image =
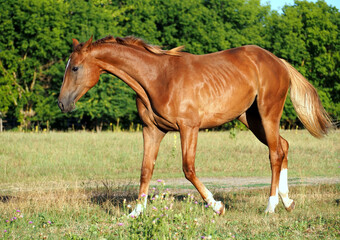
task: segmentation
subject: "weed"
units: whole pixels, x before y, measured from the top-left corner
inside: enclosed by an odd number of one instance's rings
[[[277,206],[277,213],[268,216],[263,213],[265,203],[262,199],[267,198],[267,191],[263,189],[234,192],[221,192],[215,196],[224,201],[228,207],[225,216],[219,216],[212,211],[209,206],[205,205],[197,194],[174,195],[167,189],[164,181],[159,181],[156,187],[151,189],[147,208],[139,218],[132,218],[128,215],[136,201],[128,202],[124,197],[131,195],[127,187],[123,187],[127,192],[125,196],[121,196],[121,200],[112,201],[107,199],[111,204],[110,211],[100,203],[89,201],[93,195],[88,189],[85,199],[80,191],[51,192],[44,194],[39,193],[28,196],[27,193],[16,193],[14,197],[4,203],[0,203],[0,236],[4,239],[120,239],[247,239],[280,239],[284,238],[293,239],[307,238],[312,239],[332,239],[337,238],[339,233],[340,219],[338,208],[334,200],[339,194],[339,185],[301,186],[291,188],[292,196],[299,205],[292,213],[287,213],[282,205]],[[296,193],[301,191],[303,189],[308,198]],[[103,195],[108,190],[102,187]],[[304,204],[299,204],[302,199],[306,199]],[[98,195],[98,189],[92,190]]]

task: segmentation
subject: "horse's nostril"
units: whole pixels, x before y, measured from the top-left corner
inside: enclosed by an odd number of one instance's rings
[[[63,111],[64,110],[64,106],[62,102],[58,101],[58,105],[61,110]]]

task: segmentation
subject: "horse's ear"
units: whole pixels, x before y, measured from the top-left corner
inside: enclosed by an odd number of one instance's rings
[[[75,48],[79,45],[79,41],[76,39],[74,38],[72,39],[73,43],[73,50],[75,50]]]
[[[93,38],[93,34],[87,42],[86,41],[82,49],[86,49],[91,45]]]

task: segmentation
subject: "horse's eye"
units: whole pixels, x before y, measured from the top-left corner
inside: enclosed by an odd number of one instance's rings
[[[78,67],[74,67],[73,66],[72,71],[76,72],[78,69]]]

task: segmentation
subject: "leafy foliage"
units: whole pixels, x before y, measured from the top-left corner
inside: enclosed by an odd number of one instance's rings
[[[338,9],[327,5],[324,1],[319,1],[315,3],[304,1],[295,1],[295,6],[285,6],[281,15],[274,12],[268,19],[268,26],[266,35],[269,44],[265,47],[278,56],[286,59],[296,67],[318,90],[319,95],[325,107],[334,117],[339,115],[339,94],[336,93],[339,91],[340,75],[340,60],[339,21],[340,15]],[[292,112],[289,104],[283,116],[291,115]],[[289,116],[291,120],[297,117]]]
[[[7,119],[6,128],[18,127],[30,130],[36,126],[43,128],[66,129],[71,127],[93,129],[107,128],[110,124],[122,123],[124,128],[139,122],[134,100],[135,96],[134,92],[115,77],[104,75],[95,88],[85,95],[79,103],[77,111],[71,114],[62,114],[57,107],[56,101],[63,77],[66,62],[71,50],[71,39],[76,38],[81,41],[86,41],[92,34],[96,40],[107,35],[122,36],[132,35],[143,38],[148,42],[170,48],[182,45],[186,45],[186,51],[196,54],[203,54],[222,50],[247,44],[256,44],[289,61],[317,88],[322,102],[334,119],[340,114],[340,98],[338,93],[340,89],[340,40],[339,33],[340,17],[339,10],[320,0],[314,3],[296,0],[294,5],[284,7],[281,14],[271,10],[269,6],[260,5],[260,0],[211,0],[207,1],[157,0],[94,0],[90,1],[74,0],[9,0],[0,2],[0,97],[0,117]],[[283,113],[282,126],[292,127],[300,123],[289,100]]]

